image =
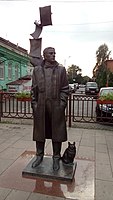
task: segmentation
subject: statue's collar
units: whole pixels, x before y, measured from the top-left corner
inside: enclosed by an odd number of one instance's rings
[[[57,66],[58,66],[58,62],[56,61],[53,63],[52,64],[44,60],[44,62],[43,60],[41,66],[44,67],[45,66],[47,68],[52,68],[53,66],[53,68]]]

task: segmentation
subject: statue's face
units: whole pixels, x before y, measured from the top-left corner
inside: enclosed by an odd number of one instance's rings
[[[45,60],[46,60],[51,63],[53,63],[55,60],[55,56],[56,52],[55,54],[55,49],[51,49],[53,48],[50,49],[49,48],[46,52],[44,56]]]

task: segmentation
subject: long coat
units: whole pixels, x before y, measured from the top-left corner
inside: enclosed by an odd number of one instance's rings
[[[55,142],[63,142],[67,140],[67,133],[65,115],[65,109],[67,105],[68,96],[69,92],[69,87],[66,72],[65,67],[59,65],[56,61],[56,65],[57,66],[53,67],[52,76],[52,96],[51,100],[52,112],[52,128],[51,126],[52,132],[52,137],[51,139]],[[44,63],[42,63],[42,65],[34,67],[32,78],[32,86],[31,93],[32,99],[31,103],[33,110],[33,118],[34,116],[33,125],[33,140],[36,141],[42,141],[42,142],[46,139],[45,128],[45,80],[44,75],[45,77],[44,68]]]

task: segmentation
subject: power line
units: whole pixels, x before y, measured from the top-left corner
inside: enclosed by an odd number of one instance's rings
[[[86,0],[87,1],[83,0],[85,1],[80,0],[79,2],[79,0],[75,1],[74,0],[68,1],[69,0],[65,1],[66,0],[62,1],[54,1],[50,0],[49,2],[58,3],[102,3],[100,2],[105,3],[113,3],[113,0],[98,0],[100,1],[92,0],[93,1],[89,0],[90,1]]]
[[[54,31],[47,31],[45,32],[57,33],[55,32],[64,33],[64,32],[67,33],[79,34],[90,33],[102,33],[100,32],[105,33],[112,33],[113,31],[104,31],[106,30],[98,31],[75,31],[77,30],[73,31],[67,31],[63,30],[65,31],[61,30],[63,31],[57,30],[59,31],[55,30],[52,30]]]
[[[105,21],[101,22],[90,22],[86,23],[72,24],[54,24],[54,26],[66,26],[64,25],[68,26],[66,25],[70,26],[83,25],[87,25],[96,24],[100,24],[109,23],[113,23],[113,21]]]

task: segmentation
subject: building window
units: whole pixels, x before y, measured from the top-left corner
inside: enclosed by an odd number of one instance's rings
[[[15,66],[15,79],[16,81],[19,77],[18,76],[19,71],[19,67],[17,63]]]
[[[8,63],[8,79],[11,80],[12,80],[12,63]]]
[[[0,60],[0,79],[3,80],[4,78],[4,69],[5,71],[4,67],[5,69],[4,65],[4,61]]]

